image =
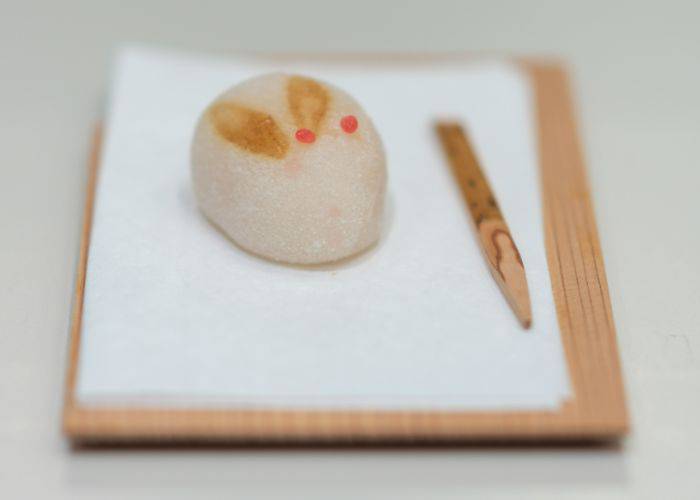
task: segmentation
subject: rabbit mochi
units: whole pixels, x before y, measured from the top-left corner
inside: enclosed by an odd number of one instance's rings
[[[203,113],[196,128],[191,149],[192,180],[197,201],[204,215],[240,246],[253,253],[276,261],[304,264],[311,264],[335,261],[362,251],[378,240],[383,212],[386,181],[385,155],[380,138],[368,116],[354,99],[338,88],[306,77],[274,73],[261,76],[240,83],[219,96]]]

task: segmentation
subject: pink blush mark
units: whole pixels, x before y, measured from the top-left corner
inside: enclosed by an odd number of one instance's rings
[[[342,211],[337,205],[331,205],[328,209],[327,213],[331,220],[330,222],[329,220],[327,241],[330,248],[336,250],[343,246],[344,242],[343,234],[339,226],[341,221],[337,220],[342,216]]]
[[[295,176],[299,174],[302,168],[301,163],[297,161],[292,160],[292,161],[285,162],[283,168],[286,173],[291,176]]]
[[[343,243],[343,235],[337,228],[333,228],[330,232],[328,239],[329,246],[335,250],[341,247]]]

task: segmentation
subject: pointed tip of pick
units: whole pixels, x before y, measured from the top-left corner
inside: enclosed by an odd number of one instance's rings
[[[511,302],[513,305],[513,309],[517,318],[521,324],[524,330],[530,329],[532,322],[532,311],[529,300],[529,295],[524,297],[520,296],[520,300]]]
[[[521,324],[524,329],[528,329],[531,327],[532,323],[532,319],[531,315],[518,315],[518,319],[519,319]]]

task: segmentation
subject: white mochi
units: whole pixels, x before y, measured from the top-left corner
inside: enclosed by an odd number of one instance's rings
[[[302,264],[315,264],[339,260],[365,250],[378,240],[383,212],[386,181],[385,156],[380,138],[368,116],[352,97],[331,85],[296,75],[268,74],[239,83],[220,96],[202,114],[194,135],[191,152],[193,185],[199,206],[207,218],[241,247],[255,254],[277,261]]]

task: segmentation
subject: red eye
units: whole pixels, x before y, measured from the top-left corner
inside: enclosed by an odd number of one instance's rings
[[[295,134],[296,139],[300,142],[305,143],[312,143],[315,141],[316,137],[313,131],[303,128],[298,130]]]
[[[343,130],[348,133],[352,133],[356,131],[358,127],[358,122],[356,117],[352,115],[348,115],[341,118],[340,124]]]

